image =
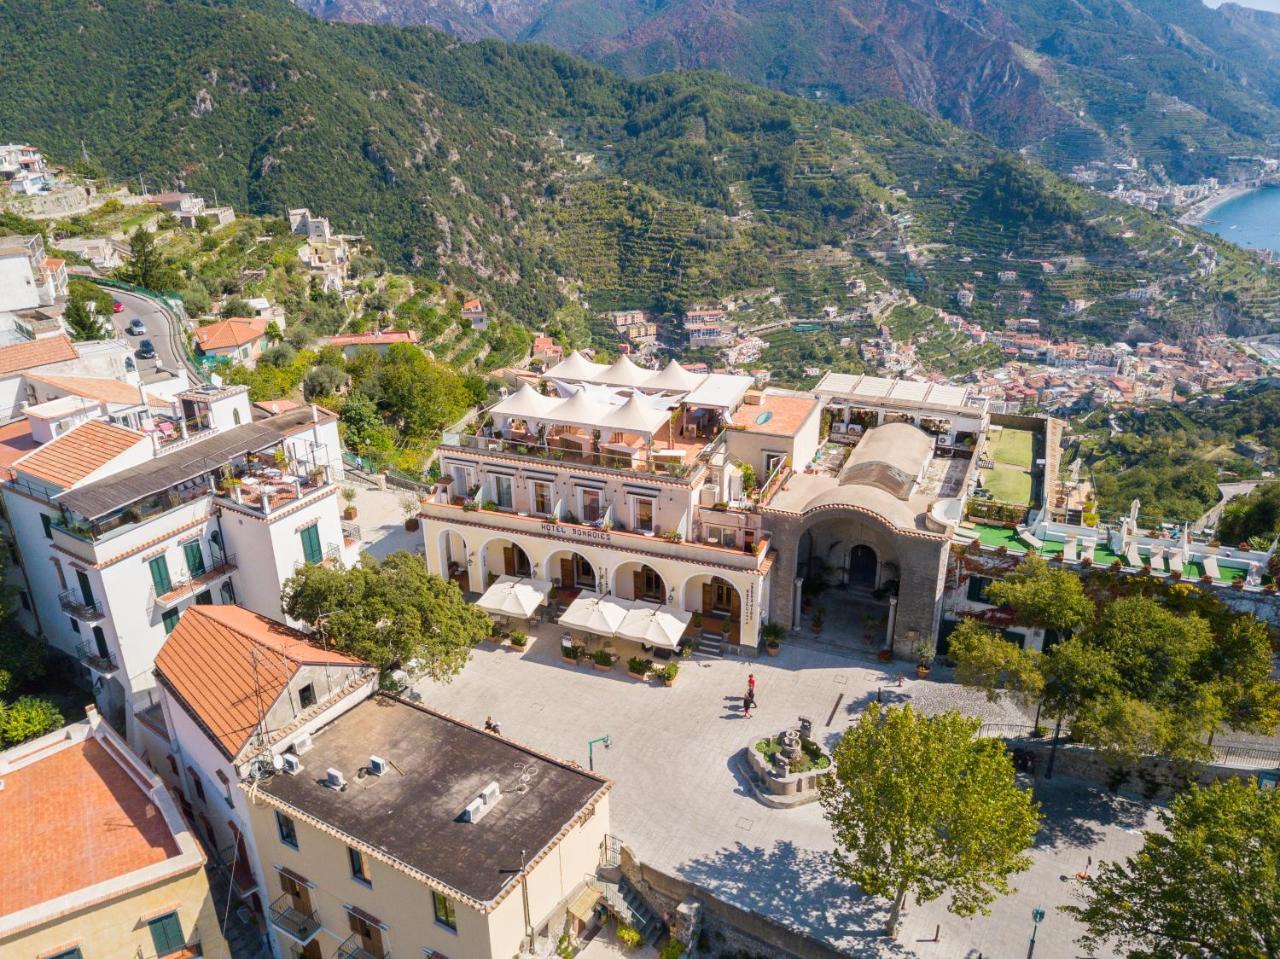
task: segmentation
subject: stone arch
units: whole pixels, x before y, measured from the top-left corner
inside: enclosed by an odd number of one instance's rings
[[[480,563],[481,582],[473,585],[473,590],[484,591],[491,576],[511,575],[526,577],[533,575],[533,563],[529,554],[518,542],[507,536],[494,536],[485,541],[477,552]]]
[[[447,578],[466,573],[469,563],[469,547],[465,538],[457,529],[447,528],[440,531],[437,542],[439,568],[441,577]]]
[[[669,585],[664,577],[651,565],[639,560],[629,560],[619,564],[614,570],[612,592],[623,599],[641,599],[666,604],[669,599]]]
[[[880,572],[887,563],[901,568],[898,546],[903,534],[886,520],[871,511],[855,507],[826,506],[815,510],[804,518],[793,561],[792,578],[815,574],[823,577],[827,585],[837,586],[855,585],[873,589],[881,583]]]
[[[588,589],[602,592],[601,572],[596,563],[588,553],[571,546],[558,546],[545,560],[541,578],[557,583],[560,587],[568,589]]]
[[[849,585],[865,588],[875,588],[878,584],[880,568],[880,560],[874,548],[866,543],[858,542],[849,547],[846,568],[847,573],[846,580]]]
[[[739,618],[744,599],[742,592],[731,580],[717,574],[702,572],[693,574],[686,578],[677,593],[678,600],[684,610],[709,614],[729,613],[734,619]]]

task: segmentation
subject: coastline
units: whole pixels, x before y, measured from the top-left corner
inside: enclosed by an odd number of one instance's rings
[[[1234,185],[1222,187],[1203,199],[1195,203],[1179,214],[1176,221],[1189,225],[1199,225],[1205,222],[1208,214],[1217,207],[1247,194],[1263,188],[1269,184],[1259,184],[1257,185]]]

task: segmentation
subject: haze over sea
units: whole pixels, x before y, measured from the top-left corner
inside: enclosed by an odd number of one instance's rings
[[[1209,210],[1204,216],[1202,227],[1243,247],[1254,249],[1268,249],[1280,254],[1280,187],[1268,187],[1246,193]]]

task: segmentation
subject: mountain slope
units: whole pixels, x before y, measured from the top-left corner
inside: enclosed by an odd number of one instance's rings
[[[363,22],[427,23],[466,38],[489,36],[554,44],[635,77],[675,69],[713,69],[794,94],[852,102],[874,97],[890,96],[982,132],[1008,147],[1027,147],[1059,169],[1104,156],[1136,153],[1180,181],[1222,172],[1230,155],[1263,152],[1267,137],[1280,133],[1280,17],[1227,4],[1215,11],[1194,0],[938,0],[492,0],[296,0],[316,16]]]
[[[490,296],[503,311],[537,327],[568,298],[669,309],[750,287],[772,287],[801,315],[844,300],[846,279],[908,289],[924,303],[951,308],[962,283],[975,289],[974,319],[996,325],[1012,315],[1040,317],[1044,326],[1110,337],[1218,329],[1260,330],[1276,315],[1277,282],[1259,263],[1227,244],[1061,181],[965,130],[892,101],[876,100],[849,107],[804,101],[707,73],[670,74],[635,83],[547,47],[487,42],[464,44],[431,29],[331,24],[310,18],[283,0],[37,0],[35,12],[1,4],[0,126],[67,159],[86,149],[116,176],[190,187],[259,212],[307,204],[342,229],[369,234],[389,260]],[[996,273],[1013,270],[1020,287],[998,289]],[[1039,261],[1063,259],[1063,270],[1049,275]],[[1204,270],[1210,249],[1220,266]]]

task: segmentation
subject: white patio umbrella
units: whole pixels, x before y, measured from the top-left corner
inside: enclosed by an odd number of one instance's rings
[[[546,602],[553,585],[547,581],[503,575],[499,577],[485,592],[477,602],[477,606],[492,615],[521,619],[528,619],[533,615],[539,605]]]
[[[673,607],[638,600],[627,613],[617,631],[618,637],[649,645],[676,649],[691,619],[692,613]]]
[[[568,628],[599,635],[612,637],[632,606],[631,602],[612,595],[604,595],[594,592],[584,591],[577,596],[559,619],[559,624]]]

